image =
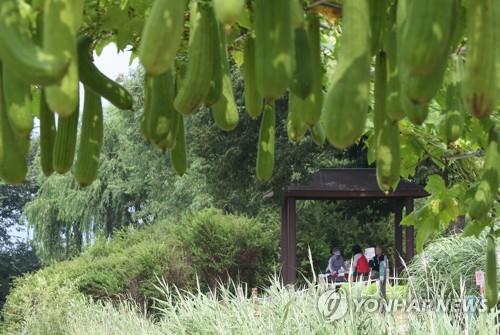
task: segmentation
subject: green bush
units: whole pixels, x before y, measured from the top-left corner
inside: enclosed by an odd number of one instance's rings
[[[121,300],[129,298],[140,306],[150,307],[153,298],[158,297],[159,292],[155,287],[158,283],[158,279],[186,290],[193,289],[199,279],[203,287],[213,287],[219,280],[224,281],[230,276],[252,285],[264,285],[264,280],[274,269],[278,249],[277,224],[264,224],[258,221],[234,215],[226,215],[214,209],[208,209],[198,213],[186,215],[177,223],[167,221],[143,228],[117,232],[112,240],[100,238],[80,256],[68,261],[56,263],[32,274],[17,278],[4,308],[4,316],[6,324],[14,325],[22,323],[41,306],[51,303],[53,297],[59,296],[59,289],[68,290],[76,295],[82,294],[95,299],[103,299]]]
[[[62,321],[77,312],[85,297],[69,282],[65,282],[61,285],[64,280],[61,276],[55,275],[47,277],[36,274],[27,274],[23,279],[23,284],[15,287],[9,295],[4,310],[4,323],[0,325],[0,333],[5,334],[10,334],[23,329],[29,335],[46,334],[61,335],[65,334]]]
[[[188,225],[178,226],[179,235],[188,252],[192,270],[197,272],[201,282],[215,287],[218,281],[226,282],[228,278],[234,278],[247,283],[252,287],[263,285],[270,274],[276,270],[277,253],[279,245],[279,226],[273,223],[265,224],[253,219],[231,215],[225,215],[214,209],[209,209],[187,219]]]

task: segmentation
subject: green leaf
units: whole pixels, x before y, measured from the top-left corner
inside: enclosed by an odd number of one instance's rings
[[[430,102],[429,108],[429,112],[428,116],[425,121],[425,125],[430,125],[434,129],[436,124],[437,125],[442,116],[442,110],[440,106],[439,102],[434,99]]]
[[[243,57],[243,53],[241,51],[234,49],[231,51],[231,55],[234,60],[236,65],[239,67],[241,67],[242,66],[244,61]]]
[[[251,16],[251,13],[248,7],[246,7],[244,11],[240,17],[237,22],[240,26],[248,30],[252,30],[252,24],[250,16]]]
[[[464,184],[462,183],[457,183],[447,190],[447,194],[451,197],[457,198],[462,200],[466,192],[466,188]]]
[[[367,147],[367,161],[369,165],[373,164],[374,163],[376,158],[376,154],[375,150],[376,148],[375,137],[375,133],[372,131],[365,142],[365,146]]]
[[[401,224],[403,226],[414,226],[415,224],[415,215],[416,211],[414,211],[407,215],[402,219]]]
[[[474,235],[474,236],[479,237],[480,233],[487,227],[491,224],[491,219],[487,217],[485,217],[478,220],[473,220],[469,221],[467,225],[466,225],[462,234],[466,237]]]
[[[128,0],[121,0],[120,3],[120,8],[123,10],[125,10],[129,2]]]
[[[489,127],[485,126],[481,121],[476,118],[471,118],[469,123],[470,131],[467,132],[467,136],[468,140],[476,143],[480,146],[484,148],[487,144],[488,142],[488,131]]]
[[[455,221],[459,214],[459,207],[458,203],[455,198],[448,197],[440,201],[439,216],[439,220],[444,224],[442,225],[446,227],[448,226],[450,222]]]
[[[113,5],[115,6],[110,6],[105,14],[101,28],[103,30],[108,30],[115,31],[123,29],[128,25],[129,21],[129,16],[127,10],[123,9],[119,6]]]
[[[432,235],[438,231],[439,227],[439,219],[427,205],[421,209],[418,213],[415,220],[416,233],[416,249],[419,254],[422,250],[425,243]]]
[[[400,138],[400,154],[401,160],[400,173],[403,178],[408,178],[414,175],[417,166],[420,160],[420,155],[416,149],[415,145],[412,138],[410,136],[402,135]]]
[[[138,54],[135,52],[131,52],[130,55],[129,62],[129,66],[131,66],[135,59],[138,59]]]
[[[446,192],[447,190],[445,183],[442,177],[438,175],[434,174],[429,177],[426,185],[425,190],[430,193],[434,196],[439,196]]]
[[[34,116],[39,118],[40,116],[40,105],[41,93],[41,89],[37,88],[32,88],[32,112]]]

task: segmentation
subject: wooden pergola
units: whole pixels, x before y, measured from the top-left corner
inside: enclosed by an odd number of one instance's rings
[[[413,211],[414,199],[424,197],[428,195],[422,186],[402,180],[395,191],[387,194],[383,193],[377,185],[375,169],[366,168],[362,169],[322,169],[312,175],[308,183],[290,185],[284,194],[281,216],[281,247],[282,277],[285,284],[296,283],[296,248],[296,200],[329,200],[390,199],[395,216],[394,228],[395,250],[406,262],[414,257],[414,232],[413,227],[405,227],[405,253],[403,249],[403,228],[401,224],[404,207],[407,214]],[[396,269],[401,267],[399,257],[396,257]]]

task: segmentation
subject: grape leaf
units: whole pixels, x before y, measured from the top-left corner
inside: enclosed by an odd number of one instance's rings
[[[375,162],[376,156],[375,147],[376,149],[375,140],[375,133],[372,131],[371,131],[367,139],[364,143],[368,150],[367,151],[367,161],[369,165],[373,164]]]
[[[478,220],[470,220],[465,227],[463,233],[461,234],[466,237],[474,235],[474,236],[479,237],[479,235],[484,229],[485,228],[490,225],[492,221],[491,218],[485,217],[482,218]]]
[[[242,66],[244,61],[243,57],[243,53],[239,50],[237,50],[233,49],[232,51],[231,49],[231,55],[237,66],[240,67]]]
[[[446,190],[446,186],[444,181],[442,177],[438,175],[434,174],[429,177],[426,185],[425,190],[430,193],[434,196],[439,196],[443,194]]]
[[[400,154],[401,160],[400,173],[402,177],[407,178],[413,176],[420,160],[420,155],[418,154],[412,139],[410,136],[400,135]]]
[[[246,29],[250,30],[252,29],[251,14],[250,10],[247,8],[245,8],[245,9],[240,17],[237,22],[240,26]]]
[[[415,226],[416,230],[416,247],[418,254],[422,251],[425,243],[434,233],[438,231],[439,225],[439,221],[438,217],[431,208],[436,206],[428,206],[428,205],[411,213],[405,217],[402,221],[402,225],[406,226],[411,225]]]

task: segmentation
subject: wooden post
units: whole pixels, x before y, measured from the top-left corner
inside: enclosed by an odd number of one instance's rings
[[[296,199],[290,197],[288,200],[288,243],[289,247],[288,262],[289,280],[286,284],[294,284],[296,281],[296,267],[297,269],[296,252],[297,247],[296,238]]]
[[[287,284],[289,280],[288,267],[288,251],[289,247],[288,242],[288,214],[287,216],[288,210],[287,201],[286,198],[282,205],[281,214],[281,257],[282,269],[281,269],[283,284]]]
[[[403,232],[401,224],[402,216],[402,204],[399,200],[395,206],[394,210],[395,218],[394,226],[395,250],[396,251],[395,258],[395,268],[398,273],[401,269],[402,264],[401,263],[400,257],[404,257],[403,252]]]
[[[296,280],[296,204],[296,200],[293,198],[287,198],[282,208],[281,217],[281,251],[282,271],[283,285],[294,284]]]
[[[406,255],[405,259],[406,263],[408,263],[413,259],[415,252],[415,238],[414,227],[412,226],[407,226],[406,229]],[[414,199],[412,198],[408,198],[405,200],[406,214],[407,215],[408,215],[413,212],[414,208]]]

